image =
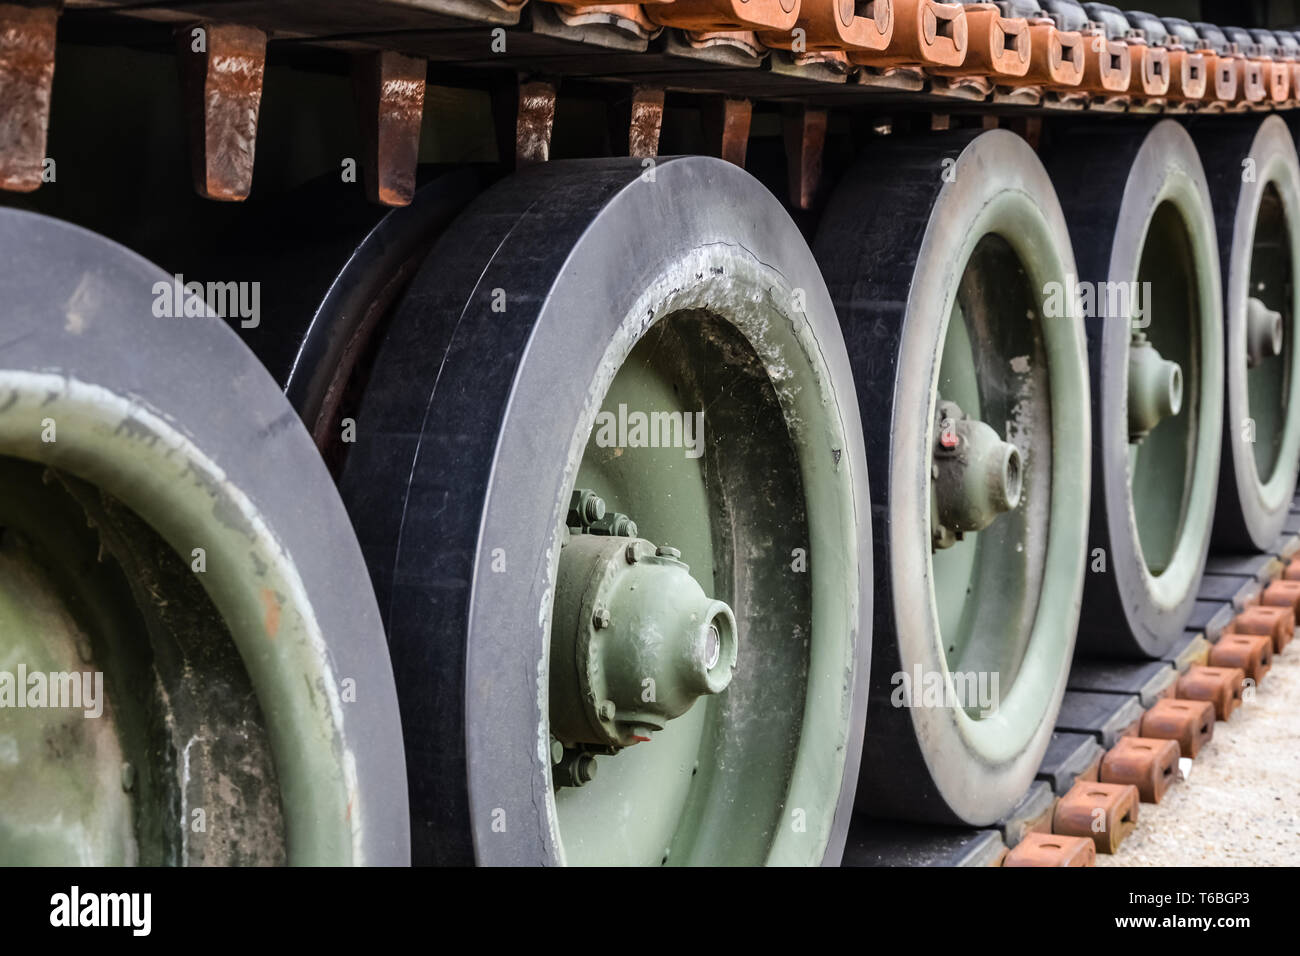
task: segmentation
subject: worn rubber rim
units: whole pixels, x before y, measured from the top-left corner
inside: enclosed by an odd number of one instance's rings
[[[1096,448],[1088,575],[1079,643],[1090,652],[1133,657],[1160,657],[1181,636],[1192,611],[1210,543],[1218,473],[1223,390],[1223,341],[1218,256],[1207,184],[1191,138],[1177,122],[1163,121],[1148,130],[1140,126],[1088,127],[1075,130],[1058,142],[1046,161],[1060,190],[1079,264],[1079,281],[1101,290],[1124,287],[1140,291],[1139,279],[1170,277],[1142,271],[1143,255],[1180,245],[1177,279],[1194,313],[1190,328],[1161,311],[1170,297],[1151,286],[1154,312],[1144,330],[1158,350],[1173,357],[1184,349],[1182,412],[1156,426],[1132,456],[1128,420],[1128,369],[1133,327],[1127,314],[1110,316],[1099,306],[1083,319],[1088,335]],[[1181,481],[1182,493],[1168,496],[1178,512],[1161,548],[1150,526],[1144,543],[1134,505],[1134,458],[1147,474],[1151,467]],[[1085,197],[1074,186],[1082,169],[1095,185]],[[1158,242],[1148,242],[1152,228],[1162,233]],[[1174,448],[1157,447],[1169,436]],[[1150,568],[1144,546],[1157,564]],[[1158,483],[1153,481],[1148,489],[1154,497]]]
[[[1025,507],[1046,539],[1042,577],[1015,677],[994,713],[981,719],[956,706],[900,707],[889,704],[901,673],[942,673],[945,688],[953,683],[940,633],[933,585],[929,509],[932,442],[941,350],[961,278],[977,242],[990,233],[1001,236],[1025,265],[1027,288],[1038,296],[1050,281],[1064,283],[1074,266],[1065,224],[1046,174],[1025,142],[1006,132],[960,133],[883,144],[845,179],[818,236],[816,250],[845,328],[867,429],[869,464],[877,478],[874,488],[877,584],[871,708],[860,783],[860,806],[890,815],[981,824],[999,819],[1024,792],[1042,759],[1065,686],[1082,586],[1089,458],[1086,369],[1081,329],[1068,300],[1062,318],[1041,323],[1052,418],[1050,434],[1022,435],[1026,469],[1050,467],[1050,490],[1029,488]],[[908,195],[908,209],[890,208],[890,196]],[[892,409],[888,419],[866,413],[879,407]]]
[[[154,315],[155,285],[170,288],[171,279],[137,256],[92,233],[38,215],[0,210],[0,243],[10,255],[0,279],[7,315],[7,345],[0,362],[0,454],[40,463],[88,483],[126,506],[188,562],[194,546],[205,547],[207,566],[201,582],[236,645],[264,716],[280,790],[289,863],[405,863],[410,857],[395,695],[377,609],[343,510],[317,452],[278,389],[235,335],[215,318],[161,318]],[[41,440],[46,419],[56,422],[56,441]],[[344,679],[354,680],[356,702],[346,700]],[[238,385],[240,402],[230,403],[232,382]]]
[[[412,283],[377,359],[340,489],[355,513],[374,517],[362,536],[389,626],[399,677],[412,783],[416,862],[566,863],[565,826],[553,798],[546,693],[551,603],[571,490],[600,475],[580,469],[601,403],[638,341],[701,309],[726,318],[784,384],[777,390],[790,428],[806,429],[800,469],[806,504],[814,539],[807,542],[813,605],[810,659],[816,682],[800,712],[807,731],[783,799],[760,824],[718,810],[674,842],[668,863],[714,862],[729,853],[748,862],[837,863],[851,810],[865,697],[870,561],[855,552],[868,499],[857,410],[851,401],[851,378],[833,312],[810,253],[788,216],[755,179],[721,160],[695,157],[659,161],[648,179],[640,161],[610,160],[554,163],[518,174],[480,197],[441,239]],[[742,734],[723,740],[736,758],[755,759]],[[776,544],[771,567],[789,568],[789,548]],[[529,734],[536,746],[504,748],[501,741]],[[393,458],[393,447],[413,430],[419,437]],[[402,487],[384,488],[380,475],[395,474]],[[410,352],[418,340],[427,350],[417,364]],[[736,827],[759,831],[762,848]],[[652,529],[657,516],[631,515]],[[748,573],[737,560],[727,574]],[[444,356],[431,368],[427,354]]]
[[[1300,338],[1300,292],[1294,281],[1300,273],[1300,165],[1290,131],[1281,117],[1273,116],[1259,122],[1236,123],[1214,131],[1193,129],[1207,173],[1217,229],[1223,282],[1226,359],[1226,397],[1219,493],[1213,533],[1216,547],[1260,551],[1271,546],[1283,528],[1300,469],[1300,401],[1293,383],[1300,381],[1300,350],[1293,346]],[[1248,298],[1259,293],[1260,276],[1254,275],[1261,216],[1266,205],[1275,205],[1282,222],[1276,238],[1288,244],[1287,265],[1291,297],[1271,289],[1265,305],[1284,314],[1284,355],[1266,360],[1279,375],[1282,400],[1270,428],[1251,392],[1251,382],[1261,371],[1246,368],[1246,319]],[[1259,441],[1272,438],[1269,431],[1277,435],[1273,465],[1267,478],[1262,477],[1256,456]],[[1247,422],[1255,422],[1253,444]]]

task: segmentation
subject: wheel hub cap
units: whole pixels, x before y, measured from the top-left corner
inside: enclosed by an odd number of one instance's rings
[[[609,532],[612,525],[636,527],[625,515],[606,515],[603,503],[589,492],[578,490],[570,516],[595,518],[579,526],[562,547],[552,629],[550,718],[552,734],[565,750],[554,762],[561,785],[580,785],[594,776],[589,752],[609,754],[647,740],[671,720],[687,712],[700,696],[722,693],[730,683],[737,661],[736,621],[727,604],[708,598],[674,548],[657,547],[645,539]]]
[[[1281,354],[1283,349],[1284,323],[1281,313],[1270,309],[1256,297],[1248,299],[1247,312],[1247,368],[1256,368],[1264,359]]]
[[[1141,442],[1163,419],[1178,415],[1181,409],[1183,393],[1182,369],[1177,363],[1164,359],[1141,332],[1134,334],[1129,354],[1128,397],[1128,422],[1130,443]]]
[[[935,519],[933,541],[936,550],[951,547],[968,532],[977,532],[989,526],[998,516],[1015,508],[1019,503],[1022,485],[1022,471],[1019,451],[1013,444],[1002,441],[989,425],[967,416],[955,402],[940,401],[933,464]]]

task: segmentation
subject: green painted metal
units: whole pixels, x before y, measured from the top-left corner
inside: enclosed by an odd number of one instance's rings
[[[1059,280],[1048,241],[1041,249],[1022,239],[1038,224],[1009,197],[989,210],[989,232],[974,242],[953,298],[937,375],[937,392],[944,402],[955,401],[967,415],[985,422],[984,443],[1004,466],[1012,461],[1008,447],[1016,449],[1016,504],[982,530],[931,554],[936,612],[948,671],[997,673],[1003,706],[1009,698],[1016,705],[1011,712],[1000,706],[999,724],[1010,715],[1023,723],[1013,735],[975,730],[984,721],[977,707],[966,707],[969,737],[993,756],[1013,737],[1032,734],[1038,721],[1034,712],[1054,690],[1055,656],[1044,651],[1051,642],[1040,636],[1036,650],[1031,648],[1041,589],[1067,585],[1076,572],[1077,558],[1048,547],[1048,505],[1061,508],[1065,486],[1078,483],[1082,477],[1057,467],[1041,426],[1053,415],[1060,416],[1059,428],[1082,427],[1076,402],[1053,402],[1054,393],[1081,387],[1069,377],[1070,363],[1063,360],[1060,375],[1046,375],[1053,348],[1066,352],[1078,345],[1063,338],[1078,334],[1063,320],[1042,320],[1037,290]]]
[[[112,497],[165,545],[182,569],[189,569],[195,548],[203,548],[205,571],[185,576],[193,590],[211,601],[212,616],[228,637],[252,699],[237,709],[263,727],[274,768],[261,771],[268,804],[247,820],[229,819],[241,846],[282,845],[290,864],[341,864],[355,860],[361,842],[349,809],[357,797],[352,761],[337,733],[342,675],[334,675],[296,572],[254,506],[195,445],[158,415],[105,389],[58,375],[0,371],[0,454],[43,463],[84,480],[92,491]],[[136,778],[185,794],[183,767],[153,765],[148,758],[135,764]],[[207,729],[233,747],[249,730],[216,711],[223,724]],[[199,847],[186,845],[197,835],[190,818],[173,857],[155,862],[185,862]],[[214,788],[207,810],[207,828],[221,812],[214,792],[220,780],[198,782]],[[142,633],[136,632],[134,648],[140,650]],[[44,423],[55,424],[54,441]],[[199,734],[191,743],[205,747]],[[118,707],[118,720],[130,709]]]
[[[931,487],[931,541],[936,552],[932,559],[939,630],[949,668],[959,658],[969,637],[969,629],[962,629],[961,623],[974,573],[979,544],[977,538],[954,540],[939,555],[937,545],[948,536],[934,524],[940,524],[935,488]],[[981,405],[972,342],[960,301],[954,299],[943,346],[940,368],[940,395],[954,402],[972,417],[979,419]]]
[[[1129,438],[1130,442],[1139,442],[1163,419],[1179,414],[1182,406],[1183,390],[1182,370],[1178,364],[1164,359],[1141,332],[1135,332],[1133,337],[1129,355],[1127,401]]]
[[[95,565],[94,536],[79,508],[66,515],[57,510],[70,499],[40,485],[40,469],[0,457],[0,665],[0,863],[7,865],[130,865],[140,861],[132,796],[124,785],[124,774],[133,774],[120,736],[124,729],[117,717],[117,705],[132,706],[129,694],[107,703],[101,662],[92,646],[90,629],[81,622],[91,615],[99,632],[124,621],[129,600],[114,590],[110,572]],[[43,540],[34,540],[20,527],[39,515]],[[66,558],[77,560],[79,580],[70,580]],[[91,544],[90,554],[78,553],[78,543]],[[75,682],[55,691],[62,678]],[[160,860],[157,850],[144,859]]]
[[[1257,298],[1250,297],[1247,304],[1247,349],[1248,365],[1252,368],[1259,366],[1264,360],[1281,354],[1283,346],[1283,319],[1281,313],[1271,310]]]
[[[1278,476],[1285,483],[1289,476],[1289,468],[1278,468],[1288,436],[1286,427],[1291,398],[1294,344],[1285,329],[1291,325],[1290,308],[1293,295],[1292,253],[1285,208],[1276,186],[1271,183],[1265,188],[1260,204],[1251,253],[1249,295],[1247,302],[1247,391],[1257,478],[1261,485],[1267,486]]]
[[[0,775],[6,810],[0,823],[0,860],[25,863],[160,864],[197,863],[264,864],[284,863],[284,837],[274,769],[255,700],[228,634],[189,567],[121,504],[66,474],[12,458],[0,458],[0,549],[13,561],[0,563],[0,612],[7,624],[0,639],[0,699],[5,678],[16,671],[58,671],[60,681],[80,681],[82,702],[93,692],[94,708],[74,707],[52,697],[43,710],[0,708],[0,735],[13,750]],[[76,781],[67,787],[47,787],[52,766]],[[62,667],[47,667],[47,658],[57,658]]]
[[[740,254],[726,262],[724,278],[694,274],[657,309],[657,320],[613,364],[613,373],[575,475],[574,488],[594,490],[609,510],[635,517],[640,534],[660,545],[654,570],[665,582],[637,600],[650,618],[667,587],[682,590],[700,618],[719,626],[718,669],[734,659],[734,677],[633,747],[595,757],[598,772],[581,787],[559,786],[554,793],[559,838],[567,862],[582,864],[818,864],[839,794],[825,782],[842,761],[847,724],[845,666],[851,655],[850,606],[843,601],[854,572],[845,469],[841,467],[842,427],[828,400],[819,350],[810,347],[807,325],[786,311],[787,295],[747,294],[781,282],[763,266]],[[680,417],[682,439],[653,447],[639,429],[640,417],[666,413]],[[560,574],[552,622],[552,661],[566,602]],[[599,550],[599,537],[576,534],[561,551],[561,568],[574,544]],[[610,606],[610,622],[616,626],[620,615]]]
[[[1180,410],[1159,423],[1139,443],[1130,446],[1131,508],[1144,561],[1150,574],[1158,579],[1173,566],[1180,547],[1193,547],[1183,532],[1184,526],[1206,527],[1214,497],[1207,493],[1192,495],[1195,475],[1206,473],[1214,462],[1215,441],[1204,439],[1198,418],[1207,340],[1203,333],[1206,272],[1213,264],[1200,262],[1188,231],[1190,219],[1183,204],[1198,201],[1176,190],[1155,207],[1142,244],[1135,274],[1142,292],[1142,333],[1162,359],[1176,364],[1181,371],[1183,399]],[[1181,576],[1191,572],[1191,563],[1184,561],[1179,566]],[[1221,354],[1212,359],[1221,363]],[[1171,589],[1180,582],[1171,580]]]
[[[1002,441],[990,426],[966,415],[954,401],[940,401],[938,410],[933,465],[932,507],[936,548],[948,548],[965,535],[983,530],[1001,514],[1013,509],[1019,502],[1021,490],[1021,462],[1019,452],[1012,444]]]
[[[687,712],[700,696],[722,693],[730,682],[737,660],[736,621],[727,604],[709,599],[672,548],[658,548],[644,539],[586,534],[572,535],[562,548],[552,623],[550,709],[551,733],[568,746],[590,744],[613,751],[647,742],[671,720]]]

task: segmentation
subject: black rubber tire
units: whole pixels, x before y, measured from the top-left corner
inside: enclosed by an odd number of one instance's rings
[[[169,289],[173,279],[125,248],[89,231],[43,216],[0,208],[0,297],[5,304],[0,354],[0,453],[45,464],[88,482],[126,504],[183,556],[187,567],[195,537],[205,535],[211,551],[203,585],[230,628],[250,672],[267,673],[259,659],[289,662],[270,665],[281,681],[272,700],[261,694],[282,789],[295,788],[299,801],[316,787],[323,796],[313,806],[338,808],[338,817],[326,825],[348,831],[339,852],[357,864],[409,864],[408,811],[396,694],[378,610],[347,515],[319,455],[279,388],[237,336],[216,317],[160,317],[155,314],[155,283]],[[282,615],[265,625],[255,582],[271,580],[289,582]],[[288,860],[315,859],[310,819],[288,828]],[[210,526],[215,524],[234,533],[234,552],[222,551],[234,571],[224,578]],[[290,769],[309,748],[332,756],[307,767],[329,767],[330,780]],[[45,408],[64,411],[55,442],[40,439]],[[163,454],[182,476],[163,484]],[[275,555],[264,563],[255,547],[274,539]],[[126,447],[113,460],[100,451],[110,439]],[[291,715],[310,711],[317,725],[295,726]],[[356,702],[346,702],[340,683],[355,680]],[[300,659],[314,662],[316,673],[292,668]]]
[[[1008,708],[1018,715],[1014,727],[967,719],[959,706],[901,706],[893,700],[901,676],[918,669],[951,677],[939,634],[930,538],[930,468],[940,353],[957,289],[974,246],[983,236],[1003,234],[985,214],[991,207],[1014,208],[1027,225],[1014,250],[1023,263],[1033,254],[1037,273],[1063,277],[1074,267],[1064,220],[1047,175],[1025,141],[1005,131],[957,131],[882,140],[846,175],[830,201],[814,247],[841,320],[854,370],[871,469],[876,582],[871,693],[859,788],[859,810],[893,818],[987,826],[1009,811],[1034,778],[1048,744],[1068,674],[1083,577],[1081,546],[1086,524],[1088,442],[1054,410],[1048,430],[1027,425],[1016,441],[1029,467],[1038,468],[1037,491],[1027,490],[1020,508],[1029,531],[1057,570],[1070,566],[1055,582],[1042,570],[1015,628],[1034,673],[1010,687],[1038,686],[1032,704]],[[1086,368],[1081,327],[1065,318],[1041,329],[1052,336],[1052,359],[1028,356],[1051,389],[1053,410],[1064,394],[1074,395],[1086,423]],[[986,607],[993,619],[1009,620],[1009,608]]]
[[[1284,346],[1290,367],[1286,421],[1278,453],[1278,463],[1267,499],[1244,424],[1250,416],[1246,379],[1246,299],[1256,291],[1250,287],[1253,247],[1266,187],[1272,185],[1280,197],[1293,264],[1300,251],[1300,163],[1291,133],[1280,115],[1260,121],[1253,118],[1190,126],[1206,171],[1217,229],[1224,300],[1226,399],[1218,496],[1213,535],[1214,550],[1246,553],[1272,548],[1285,523],[1300,471],[1300,374],[1300,351],[1293,345],[1300,340],[1300,290],[1294,278],[1300,273],[1293,265],[1289,307],[1283,310],[1285,326]]]
[[[1182,635],[1193,609],[1210,543],[1214,498],[1217,488],[1219,433],[1222,419],[1221,304],[1217,245],[1205,176],[1192,139],[1178,123],[1166,120],[1153,126],[1121,123],[1072,127],[1054,141],[1043,159],[1060,195],[1076,254],[1079,284],[1137,283],[1138,257],[1154,213],[1177,188],[1197,284],[1200,337],[1196,369],[1183,369],[1185,385],[1182,416],[1195,416],[1196,455],[1206,455],[1205,464],[1198,463],[1182,509],[1187,515],[1177,534],[1178,575],[1156,585],[1141,550],[1133,512],[1128,459],[1127,391],[1130,329],[1127,319],[1108,320],[1100,308],[1085,316],[1092,387],[1093,471],[1089,560],[1078,645],[1080,655],[1145,659],[1164,655]]]
[[[357,524],[387,625],[399,686],[411,790],[413,856],[416,863],[553,864],[563,860],[551,791],[546,718],[538,693],[546,685],[552,581],[573,477],[564,462],[585,446],[612,350],[638,340],[656,316],[631,311],[652,298],[713,280],[677,271],[730,250],[776,271],[807,294],[806,316],[837,393],[853,393],[837,322],[809,249],[778,201],[742,169],[708,157],[659,159],[650,183],[640,160],[557,161],[521,172],[484,193],[440,239],[410,285],[377,356],[339,488]],[[851,813],[865,706],[871,569],[867,558],[856,559],[857,654],[842,683],[851,715],[834,817],[822,863],[839,863]],[[857,411],[848,400],[843,454],[860,515],[868,501]],[[508,561],[504,573],[493,573],[494,554]]]
[[[488,174],[485,169],[428,167],[420,169],[419,186],[410,205],[390,209],[372,204],[332,173],[274,199],[253,204],[237,232],[223,236],[203,258],[206,273],[260,282],[260,322],[244,329],[238,316],[228,320],[283,388],[337,477],[349,447],[341,439],[343,418],[354,417],[373,356],[373,348],[405,286],[438,236],[477,194]]]

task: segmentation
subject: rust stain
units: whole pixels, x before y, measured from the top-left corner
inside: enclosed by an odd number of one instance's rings
[[[274,640],[280,627],[281,607],[278,597],[270,588],[263,588],[260,593],[264,608],[264,628],[269,638]]]
[[[629,156],[638,158],[655,157],[658,153],[664,106],[665,92],[660,88],[638,87],[633,92],[630,117],[629,136]]]
[[[752,114],[751,100],[726,97],[712,97],[705,102],[703,112],[706,137],[712,154],[743,168],[745,164]]]
[[[261,30],[228,24],[206,24],[177,30],[177,39],[191,135],[191,156],[195,186],[200,195],[216,200],[241,201],[250,193],[265,64],[266,36]],[[195,52],[193,36],[195,29],[204,30],[205,48]]]
[[[53,6],[36,8],[0,3],[0,189],[22,192],[34,191],[42,181],[54,69],[57,11]]]
[[[391,206],[402,206],[410,203],[414,194],[425,93],[426,62],[388,51],[361,57],[354,64],[353,81],[366,148],[364,170],[367,196],[372,201]]]
[[[791,203],[798,209],[812,209],[821,181],[823,153],[828,121],[827,110],[807,107],[799,107],[784,118],[783,128]]]
[[[555,83],[547,80],[520,82],[518,89],[518,105],[516,131],[516,163],[520,166],[548,161],[555,111],[557,88]]]

